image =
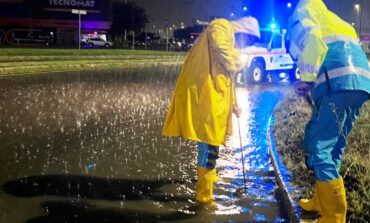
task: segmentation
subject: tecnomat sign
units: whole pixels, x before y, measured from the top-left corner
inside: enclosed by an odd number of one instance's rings
[[[97,1],[95,0],[48,0],[49,7],[54,7],[73,8],[71,7],[77,8],[81,8],[92,9],[97,7]]]

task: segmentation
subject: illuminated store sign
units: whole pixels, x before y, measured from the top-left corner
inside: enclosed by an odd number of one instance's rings
[[[66,7],[83,8],[96,8],[97,1],[93,0],[48,0],[49,6],[52,7]]]

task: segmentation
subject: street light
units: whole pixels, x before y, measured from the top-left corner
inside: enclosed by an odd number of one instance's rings
[[[169,22],[167,19],[165,23],[166,29],[166,52],[168,52],[169,46],[168,47],[169,43],[169,35],[168,37],[169,33]]]
[[[145,50],[147,50],[147,44],[148,34],[147,23],[145,23]]]
[[[355,4],[354,7],[356,11],[356,22],[354,23],[359,24],[358,27],[358,35],[360,39],[361,31],[362,15],[361,4]]]
[[[78,40],[79,49],[81,49],[81,15],[86,15],[87,13],[87,11],[86,10],[72,9],[72,14],[78,14],[79,16],[79,33],[78,31],[79,35]]]

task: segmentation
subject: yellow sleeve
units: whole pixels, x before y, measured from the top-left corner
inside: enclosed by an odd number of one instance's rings
[[[302,54],[298,63],[301,74],[301,81],[310,82],[315,82],[317,78],[319,70],[325,58],[328,48],[322,38],[320,34],[314,33],[318,31],[313,31],[308,37],[305,42]]]
[[[323,39],[321,28],[318,21],[315,18],[316,14],[315,13],[315,9],[310,10],[309,11],[310,7],[308,7],[307,12],[307,17],[300,21],[300,25],[301,27],[296,35],[296,40],[297,45],[301,47],[302,51],[298,61],[298,66],[301,73],[301,81],[308,82],[316,82],[319,70],[325,58],[328,48]]]
[[[221,19],[220,20],[216,20],[212,23],[210,25],[208,33],[210,51],[217,62],[219,64],[229,73],[225,75],[231,75],[238,71],[240,67],[240,55],[238,51],[235,47],[235,41],[234,32],[231,25],[229,21]]]

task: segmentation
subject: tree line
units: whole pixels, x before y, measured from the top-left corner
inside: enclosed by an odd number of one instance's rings
[[[110,33],[114,39],[114,37],[121,37],[126,34],[132,31],[138,34],[144,29],[146,24],[149,22],[149,18],[146,13],[145,9],[142,8],[136,5],[134,2],[122,0],[111,0],[111,14],[110,12],[111,20],[111,26]],[[174,31],[174,38],[178,41],[184,41],[189,42],[191,39],[192,33],[199,33],[203,30],[201,26],[190,26],[183,29],[178,29]]]

